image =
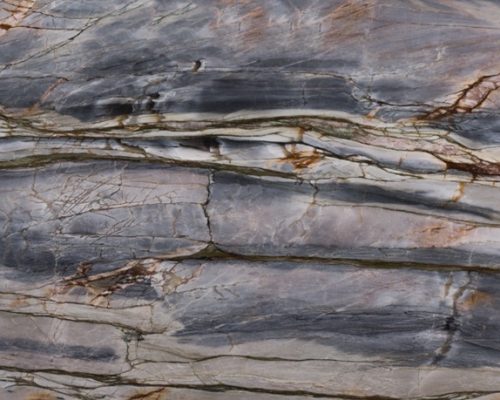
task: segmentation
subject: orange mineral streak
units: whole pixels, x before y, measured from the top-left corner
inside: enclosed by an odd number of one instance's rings
[[[216,5],[214,19],[210,26],[211,30],[218,31],[222,34],[231,32],[233,38],[237,39],[242,43],[244,48],[252,48],[258,46],[265,37],[269,23],[265,8],[261,6],[256,6],[254,2],[247,0],[238,1],[228,0],[219,0]]]
[[[3,3],[3,10],[10,14],[10,15],[0,21],[0,37],[6,33],[6,32],[20,24],[24,18],[26,18],[32,10],[35,4],[36,0],[21,0],[19,1],[11,0]]]
[[[438,222],[433,224],[428,225],[413,232],[411,236],[415,238],[416,244],[419,247],[431,248],[434,247],[446,247],[454,245],[458,241],[459,241],[469,234],[475,227],[471,225],[458,225]]]
[[[56,396],[50,393],[46,392],[34,392],[36,393],[29,394],[26,398],[26,400],[56,400],[57,398]]]
[[[491,294],[481,291],[477,290],[469,293],[458,305],[459,311],[470,311],[475,308],[478,307],[492,304],[493,297]]]
[[[321,25],[321,31],[323,38],[324,45],[331,47],[333,43],[335,43],[365,36],[363,24],[374,18],[374,10],[376,3],[372,1],[351,0],[343,3],[324,16],[318,21]]]
[[[323,155],[316,150],[297,150],[295,145],[291,145],[290,148],[285,150],[285,156],[280,161],[284,163],[291,163],[295,170],[300,170],[308,167],[316,163],[322,159]]]
[[[500,87],[500,74],[496,74],[496,75],[482,76],[462,90],[454,103],[449,106],[438,108],[427,115],[426,114],[426,119],[437,119],[460,113],[468,113],[481,107],[492,93]]]
[[[25,306],[29,306],[30,304],[24,297],[20,296],[18,296],[18,297],[10,302],[9,307],[13,309],[17,309],[25,307]]]
[[[153,390],[154,391],[144,392],[142,391],[137,393],[131,397],[128,398],[128,400],[167,400],[168,391],[165,387],[161,389]]]

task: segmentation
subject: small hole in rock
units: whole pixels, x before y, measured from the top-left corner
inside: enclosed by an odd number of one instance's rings
[[[192,70],[193,72],[197,72],[202,66],[202,61],[200,60],[196,60],[193,64]]]

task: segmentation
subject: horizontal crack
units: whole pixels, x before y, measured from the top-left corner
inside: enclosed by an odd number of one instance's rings
[[[375,259],[366,260],[353,258],[342,258],[311,256],[305,256],[257,255],[234,253],[219,249],[215,243],[196,254],[185,256],[174,257],[170,259],[180,261],[198,259],[203,259],[215,261],[222,260],[233,260],[252,261],[271,262],[275,261],[280,262],[285,261],[305,263],[313,263],[335,265],[350,265],[365,268],[390,269],[413,269],[435,271],[475,271],[483,273],[497,274],[500,273],[500,269],[492,266],[470,265],[442,264],[436,264],[401,261],[391,261]]]
[[[115,155],[109,156],[105,155],[79,154],[62,154],[30,156],[11,161],[0,161],[0,169],[12,169],[43,166],[65,161],[69,162],[73,162],[97,160],[111,160],[124,161],[136,163],[146,163],[181,166],[188,168],[201,168],[241,173],[254,176],[263,176],[287,178],[297,180],[297,176],[293,173],[282,172],[261,168],[249,167],[200,161],[189,161],[169,159],[160,157],[150,156],[140,159],[131,156]]]

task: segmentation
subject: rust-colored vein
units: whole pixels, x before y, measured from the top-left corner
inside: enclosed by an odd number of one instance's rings
[[[167,398],[167,390],[166,388],[162,388],[160,389],[155,390],[148,392],[141,392],[134,395],[127,400],[162,400]]]
[[[500,74],[496,74],[494,75],[484,76],[480,78],[463,90],[461,91],[459,96],[455,102],[449,106],[444,107],[440,107],[425,115],[424,119],[437,119],[459,113],[467,113],[481,107],[491,94],[500,87]]]
[[[34,114],[38,112],[42,103],[45,102],[52,92],[61,84],[68,81],[68,79],[64,78],[60,78],[56,80],[55,81],[55,82],[51,84],[41,96],[37,102],[27,109],[24,115],[29,115]]]
[[[445,161],[447,165],[447,169],[453,169],[463,171],[470,173],[473,177],[482,176],[496,176],[500,175],[500,163],[490,163],[483,161],[476,161],[471,163],[459,162]]]
[[[76,286],[82,285],[90,282],[101,281],[107,279],[128,276],[135,276],[149,274],[153,273],[156,266],[154,265],[147,267],[141,264],[141,260],[137,260],[128,263],[123,267],[107,272],[96,274],[88,277],[87,274],[90,270],[90,266],[87,264],[80,266],[76,275],[64,279],[63,282]]]
[[[91,297],[90,304],[98,305],[102,303],[107,306],[109,302],[109,296],[134,284],[148,281],[155,272],[158,264],[156,261],[148,262],[141,260],[135,260],[128,263],[124,266],[115,270],[91,275],[89,275],[92,269],[92,265],[88,264],[82,264],[74,275],[63,279],[57,291],[58,294],[64,294],[74,287],[83,287]]]
[[[463,197],[466,183],[464,182],[459,182],[458,185],[458,187],[456,191],[453,195],[451,199],[451,201],[455,203],[459,201]]]
[[[298,150],[294,144],[292,144],[289,149],[285,147],[285,156],[279,161],[286,163],[290,163],[297,170],[303,169],[308,167],[316,163],[321,160],[323,156],[317,149],[309,150]]]
[[[0,36],[4,35],[7,31],[19,25],[23,19],[27,17],[33,8],[35,4],[36,0],[13,0],[10,2],[4,2],[8,5],[3,9],[10,14],[7,18],[0,20]]]

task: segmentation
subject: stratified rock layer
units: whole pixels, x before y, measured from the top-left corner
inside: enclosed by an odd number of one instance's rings
[[[500,90],[500,4],[494,1],[313,0],[265,1],[200,0],[196,2],[155,0],[105,1],[0,0],[0,398],[16,400],[124,399],[131,400],[433,399],[497,399],[500,395],[500,188]]]

